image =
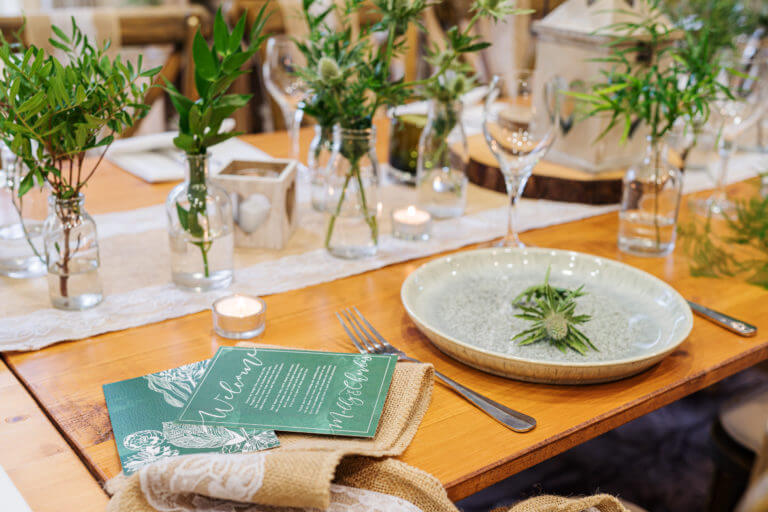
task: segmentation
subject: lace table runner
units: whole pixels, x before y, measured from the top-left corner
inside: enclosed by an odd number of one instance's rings
[[[350,261],[333,258],[322,248],[326,217],[312,210],[304,193],[299,196],[300,226],[284,249],[279,251],[243,249],[235,250],[235,281],[230,289],[203,293],[191,293],[176,288],[170,281],[170,254],[165,226],[164,205],[123,212],[95,216],[98,229],[101,254],[100,274],[105,292],[104,301],[95,308],[80,312],[59,311],[50,306],[46,279],[18,280],[0,278],[0,351],[35,350],[60,341],[78,339],[191,314],[209,308],[214,299],[233,292],[264,295],[296,289],[361,273],[395,263],[425,256],[500,237],[506,230],[506,196],[474,186],[469,187],[467,213],[461,218],[434,222],[432,239],[426,242],[408,242],[391,237],[389,213],[393,207],[401,207],[415,202],[415,190],[402,186],[390,185],[382,188],[382,203],[380,249],[376,257]],[[521,231],[577,220],[615,210],[617,205],[595,206],[539,200],[522,200],[519,206],[518,224]],[[765,155],[745,154],[732,159],[730,181],[738,181],[751,177],[768,166]],[[686,192],[711,188],[711,181],[704,172],[686,174]],[[306,191],[309,184],[300,181],[299,190]]]

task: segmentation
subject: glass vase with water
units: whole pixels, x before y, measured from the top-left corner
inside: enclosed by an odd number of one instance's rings
[[[679,169],[670,163],[667,158],[667,149],[661,141],[648,137],[646,152],[642,161],[628,169],[623,180],[622,202],[619,217],[618,245],[620,250],[632,254],[646,256],[665,256],[674,250],[676,235],[676,227],[682,191],[682,174]]]
[[[22,162],[8,147],[0,143],[1,166],[0,171],[0,275],[13,278],[31,278],[44,276],[47,271],[43,254],[42,229],[47,210],[47,202],[42,187],[34,187],[20,198],[18,193],[22,174]]]
[[[209,155],[187,155],[188,162],[186,180],[175,187],[170,193],[166,202],[166,212],[168,219],[168,230],[171,255],[171,270],[173,283],[182,288],[199,292],[228,287],[233,279],[234,228],[232,203],[226,191],[208,179]]]
[[[80,194],[72,197],[49,197],[49,213],[44,223],[42,232],[48,276],[48,285],[51,302],[55,308],[67,310],[83,310],[97,305],[102,301],[103,293],[98,271],[100,264],[96,225],[93,219],[84,208],[84,196]]]
[[[462,106],[460,101],[444,102],[432,99],[429,108],[428,120],[419,140],[417,174],[418,204],[436,218],[449,218],[461,216],[465,211],[468,179],[466,173],[469,160],[469,152],[467,140],[461,121]]]

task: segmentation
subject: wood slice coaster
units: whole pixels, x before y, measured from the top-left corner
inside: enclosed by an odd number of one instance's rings
[[[608,171],[595,174],[571,168],[542,160],[535,168],[522,197],[567,202],[576,202],[597,205],[619,203],[621,199],[623,170]],[[468,137],[470,160],[467,173],[470,181],[480,186],[501,192],[506,192],[505,184],[496,159],[490,150],[482,134]]]

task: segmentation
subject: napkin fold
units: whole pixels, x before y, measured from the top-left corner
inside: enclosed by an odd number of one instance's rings
[[[108,489],[114,495],[108,507],[108,512],[192,511],[249,510],[245,504],[316,509],[324,510],[349,500],[381,502],[384,508],[370,508],[365,510],[393,510],[434,512],[455,511],[440,483],[429,475],[397,461],[379,458],[401,455],[411,441],[430,402],[434,379],[434,371],[431,365],[401,362],[396,365],[377,431],[373,438],[357,438],[286,433],[279,435],[281,446],[265,452],[242,454],[198,454],[165,459],[144,468],[129,478],[119,477],[109,482]],[[253,507],[254,512],[263,508]]]

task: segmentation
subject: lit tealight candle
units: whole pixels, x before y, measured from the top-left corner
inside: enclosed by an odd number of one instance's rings
[[[426,240],[430,238],[431,224],[431,215],[426,211],[413,206],[408,206],[407,208],[397,209],[392,212],[393,235],[398,238],[406,240]]]
[[[249,339],[259,336],[264,331],[265,323],[266,304],[261,298],[244,295],[237,294],[217,299],[212,305],[214,331],[221,336],[232,339]]]

